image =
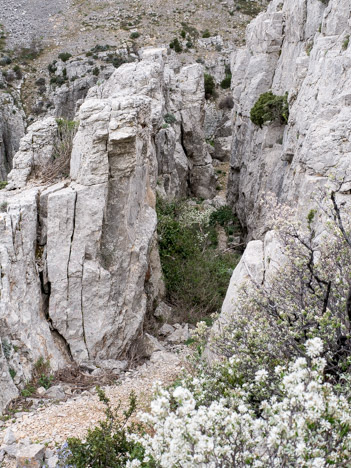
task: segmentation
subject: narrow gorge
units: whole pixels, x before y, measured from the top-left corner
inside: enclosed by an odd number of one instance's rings
[[[242,307],[242,290],[250,280],[255,286],[270,289],[289,258],[276,219],[286,229],[307,223],[314,248],[308,266],[311,272],[328,229],[328,212],[315,204],[320,194],[332,189],[335,210],[350,209],[351,168],[351,0],[309,0],[233,1],[214,6],[177,2],[172,17],[161,1],[155,9],[141,1],[124,5],[67,2],[59,12],[52,10],[50,29],[28,16],[28,22],[43,29],[42,45],[22,35],[16,22],[10,31],[14,6],[7,0],[0,21],[0,185],[0,414],[6,415],[0,430],[18,427],[10,408],[17,401],[41,396],[23,393],[36,375],[39,362],[48,362],[53,376],[73,366],[97,376],[100,369],[126,373],[135,363],[155,362],[170,331],[159,332],[165,326],[180,336],[174,355],[196,342],[197,322],[209,324],[204,350],[205,362],[215,363],[218,357],[208,343],[215,343]],[[205,282],[227,281],[225,291],[213,303],[203,314],[191,303],[177,302],[176,293],[182,274],[178,272],[171,296],[165,261],[199,251],[216,260]],[[187,464],[180,458],[166,458],[153,465],[126,464],[105,466],[192,467],[245,466],[193,459]],[[171,236],[189,232],[194,238],[170,251],[161,233],[163,215],[171,225]],[[17,455],[17,465],[11,465],[11,444],[3,440],[0,466],[24,466]],[[248,466],[324,466],[328,464],[301,464],[297,456],[285,464],[265,461]],[[203,268],[189,264],[196,276],[189,283],[190,294]],[[285,208],[292,220],[285,225],[278,216]],[[329,281],[311,273],[318,283],[312,294]],[[315,336],[306,332],[296,348]],[[58,464],[45,465],[43,453],[41,461],[30,466],[66,466]],[[340,267],[349,285],[347,266]],[[340,228],[345,218],[333,216]],[[66,24],[62,38],[57,30]],[[347,460],[334,466],[350,466]]]

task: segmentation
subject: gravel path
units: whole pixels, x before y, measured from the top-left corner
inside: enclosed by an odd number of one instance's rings
[[[51,448],[61,444],[69,437],[78,437],[83,438],[86,434],[88,429],[95,426],[104,416],[104,407],[99,401],[95,391],[86,392],[79,396],[57,404],[53,404],[23,415],[14,422],[6,423],[3,429],[11,427],[18,440],[28,438],[34,443],[40,442],[45,443]],[[132,391],[136,392],[138,409],[143,410],[148,408],[154,383],[159,381],[166,385],[174,381],[181,371],[184,353],[179,356],[173,353],[162,351],[152,355],[151,360],[135,370],[127,373],[125,379],[118,385],[103,388],[104,389],[114,408],[121,402],[121,410],[128,408],[129,396]],[[1,468],[14,468],[16,465],[14,459],[6,459]],[[0,446],[3,439],[4,431],[0,435]]]

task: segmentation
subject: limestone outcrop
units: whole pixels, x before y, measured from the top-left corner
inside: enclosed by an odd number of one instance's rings
[[[16,104],[15,98],[9,93],[0,93],[0,180],[7,180],[7,175],[12,167],[12,161],[15,154],[18,150],[20,140],[24,134],[25,130],[23,112]],[[2,86],[2,76],[0,71],[0,89]]]
[[[229,201],[236,210],[243,225],[247,227],[249,238],[256,238],[262,235],[267,228],[266,224],[267,214],[260,204],[265,192],[272,192],[278,197],[279,201],[298,205],[298,212],[304,217],[310,205],[310,195],[317,187],[326,183],[328,177],[332,175],[345,182],[341,191],[348,191],[350,178],[350,151],[351,113],[350,100],[351,72],[351,49],[349,45],[351,0],[332,0],[325,2],[318,0],[273,0],[265,13],[261,13],[247,28],[245,48],[237,50],[232,59],[234,109],[233,114],[234,123],[229,188]],[[260,95],[270,89],[277,95],[288,93],[290,116],[286,126],[275,123],[269,123],[260,128],[249,121],[250,110]]]
[[[10,399],[24,383],[30,379],[32,368],[39,358],[49,359],[52,368],[57,369],[72,361],[79,362],[117,360],[126,357],[142,334],[146,313],[164,292],[156,239],[156,188],[169,198],[192,194],[208,198],[214,195],[215,176],[203,134],[204,104],[203,71],[199,64],[185,67],[176,73],[166,65],[164,49],[145,51],[143,61],[122,65],[104,84],[91,88],[75,119],[80,124],[73,142],[70,178],[51,185],[41,183],[41,171],[53,159],[53,145],[57,132],[56,120],[50,117],[35,123],[28,130],[14,159],[14,168],[10,174],[8,190],[0,192],[0,265],[1,269],[0,336],[9,351],[0,360]],[[0,411],[8,402],[0,400]]]

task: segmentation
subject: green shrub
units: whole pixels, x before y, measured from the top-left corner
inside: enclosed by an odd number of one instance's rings
[[[181,32],[181,36],[184,40],[186,37],[186,31],[183,29]]]
[[[271,90],[261,95],[251,110],[250,115],[251,121],[262,128],[263,124],[268,121],[277,121],[281,124],[285,124],[288,122],[289,114],[289,110],[287,98],[287,93],[283,96],[278,96],[273,94]]]
[[[72,56],[73,55],[67,52],[63,52],[58,55],[58,58],[62,60],[64,62],[68,61]]]
[[[204,76],[205,95],[206,99],[207,99],[214,95],[215,91],[215,82],[213,76],[209,74],[205,73]]]
[[[99,67],[95,67],[92,72],[94,76],[98,76],[100,72],[100,71]]]
[[[164,117],[164,121],[168,124],[170,124],[170,125],[176,122],[177,121],[176,117],[172,114],[171,113],[167,113]]]
[[[64,461],[65,466],[73,466],[76,468],[125,468],[127,461],[138,460],[142,461],[144,457],[144,450],[140,444],[127,438],[130,433],[141,431],[141,427],[129,422],[131,417],[135,413],[136,407],[136,399],[133,393],[130,395],[129,408],[120,415],[118,406],[116,410],[111,409],[109,400],[101,389],[97,388],[99,399],[105,406],[105,411],[106,419],[100,422],[98,426],[88,431],[85,441],[75,438],[68,439],[68,455]],[[137,465],[143,468],[152,468],[156,465],[151,460]]]
[[[174,306],[177,314],[181,314],[182,319],[195,322],[204,316],[220,310],[229,282],[232,272],[238,261],[239,255],[233,252],[225,253],[218,252],[216,248],[218,243],[216,227],[218,223],[215,215],[211,216],[211,210],[205,210],[200,204],[190,208],[186,203],[177,202],[171,203],[159,199],[157,203],[158,225],[159,245],[161,262],[167,293],[167,298]],[[220,213],[217,218],[225,224]]]
[[[227,74],[223,80],[221,81],[220,85],[222,89],[226,89],[230,88],[231,84],[232,75],[231,74]]]
[[[136,38],[140,37],[140,33],[136,31],[132,33],[131,32],[130,38],[133,39],[138,39]]]
[[[8,181],[0,181],[0,190],[4,189],[8,184]]]
[[[348,34],[343,42],[342,46],[343,50],[346,50],[348,47],[350,38],[350,34],[349,36]]]
[[[210,38],[211,36],[211,34],[207,28],[203,33],[202,36],[202,38]]]
[[[175,52],[179,53],[183,50],[181,45],[178,39],[176,38],[169,44],[170,48],[175,50]]]

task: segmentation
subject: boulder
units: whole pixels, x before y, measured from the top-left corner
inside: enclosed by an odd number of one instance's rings
[[[45,451],[45,446],[38,444],[35,444],[24,447],[22,447],[16,457],[16,468],[40,468],[43,463]]]

